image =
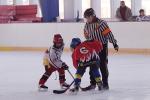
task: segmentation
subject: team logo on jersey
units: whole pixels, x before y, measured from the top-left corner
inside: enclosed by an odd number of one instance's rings
[[[81,47],[83,48],[80,48],[80,53],[82,54],[86,54],[90,51],[85,48],[86,47]]]

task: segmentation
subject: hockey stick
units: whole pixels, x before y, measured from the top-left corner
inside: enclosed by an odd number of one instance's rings
[[[70,74],[73,79],[75,79],[73,75],[72,74],[69,69],[67,70],[69,74]]]
[[[72,85],[74,83],[74,79],[72,82],[66,89],[62,90],[53,90],[53,93],[57,94],[61,94],[66,92]]]
[[[67,70],[69,74],[70,74],[73,79],[73,81],[66,89],[62,90],[53,90],[53,93],[57,94],[61,94],[66,92],[72,85],[74,83],[74,79],[75,79],[71,72],[68,70],[70,69]]]
[[[67,70],[68,72],[74,80],[75,80],[74,76],[72,74],[69,69]],[[79,87],[83,92],[83,89],[80,85]]]
[[[73,82],[69,85],[70,86],[65,89],[63,90],[53,90],[53,93],[57,94],[61,94],[66,92],[72,85],[74,82],[74,77],[69,70],[67,70],[69,74],[70,74],[73,79]]]

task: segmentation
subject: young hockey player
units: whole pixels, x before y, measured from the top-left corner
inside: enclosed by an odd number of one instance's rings
[[[100,74],[99,69],[99,65],[100,59],[98,55],[98,54],[102,49],[102,45],[99,41],[89,40],[85,41],[81,43],[81,40],[78,38],[73,38],[71,43],[70,47],[73,53],[72,54],[72,58],[74,67],[78,70],[76,70],[75,79],[74,88],[69,90],[72,92],[77,92],[79,89],[80,84],[81,80],[82,77],[85,72],[86,68],[89,67],[90,67],[92,74],[97,84],[99,90],[103,89],[102,88],[102,83]]]
[[[50,76],[54,71],[58,71],[59,75],[59,80],[61,88],[62,88],[70,86],[64,81],[66,80],[65,77],[65,70],[69,69],[68,68],[68,67],[65,62],[64,63],[61,59],[62,51],[63,53],[64,44],[62,36],[59,34],[55,34],[54,37],[53,41],[54,45],[47,50],[46,51],[44,56],[43,63],[45,68],[45,72],[39,81],[39,90],[47,90],[48,88],[49,87],[45,86],[45,83]]]

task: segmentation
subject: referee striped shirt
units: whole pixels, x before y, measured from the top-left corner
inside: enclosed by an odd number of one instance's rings
[[[109,40],[110,43],[116,44],[117,42],[108,25],[106,22],[107,21],[102,20],[97,18],[97,21],[93,23],[86,23],[84,28],[84,32],[85,38],[87,35],[89,39],[101,41],[102,44],[107,44]]]

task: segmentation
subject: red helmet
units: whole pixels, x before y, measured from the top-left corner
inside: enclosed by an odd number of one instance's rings
[[[61,35],[59,34],[55,34],[53,39],[53,43],[63,43],[63,39]]]

